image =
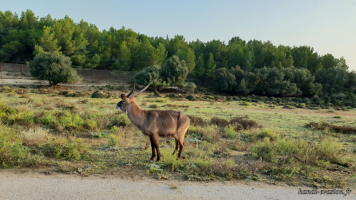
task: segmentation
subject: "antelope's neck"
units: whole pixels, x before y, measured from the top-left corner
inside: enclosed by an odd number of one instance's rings
[[[140,128],[142,125],[144,121],[145,117],[145,113],[143,109],[141,109],[137,103],[133,103],[130,107],[127,112],[127,115],[131,122],[136,126]]]

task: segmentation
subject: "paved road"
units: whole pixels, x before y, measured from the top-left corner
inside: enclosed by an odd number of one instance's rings
[[[351,191],[351,195],[302,195],[298,194],[299,188],[274,186],[246,182],[242,183],[203,183],[170,181],[159,181],[150,179],[136,180],[125,180],[113,178],[105,179],[96,177],[82,178],[76,176],[58,175],[51,176],[41,175],[18,175],[3,173],[0,170],[0,200],[7,199],[106,199],[181,199],[185,200],[192,199],[279,199],[345,199],[356,199],[355,191]]]

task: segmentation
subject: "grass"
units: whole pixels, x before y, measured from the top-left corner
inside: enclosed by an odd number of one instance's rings
[[[302,100],[292,105],[294,109],[285,109],[288,102],[281,98],[262,98],[258,101],[244,97],[234,97],[225,103],[215,102],[213,96],[191,96],[189,101],[182,95],[168,95],[171,97],[159,98],[141,96],[136,99],[143,109],[169,109],[181,111],[191,118],[190,135],[185,141],[183,160],[177,160],[175,155],[171,155],[176,144],[172,138],[161,138],[160,142],[162,158],[160,162],[149,162],[151,151],[148,138],[132,125],[126,114],[116,110],[115,105],[119,99],[88,98],[90,94],[70,91],[61,93],[51,88],[19,91],[15,88],[3,87],[0,93],[0,167],[34,167],[41,169],[41,166],[51,167],[53,171],[64,173],[74,173],[83,175],[112,173],[117,170],[122,174],[140,174],[158,178],[167,177],[197,181],[232,180],[244,179],[279,184],[301,185],[317,187],[337,187],[356,186],[356,157],[354,153],[356,138],[355,132],[356,124],[355,117],[356,109],[310,109],[308,104]],[[333,116],[343,116],[337,119]]]

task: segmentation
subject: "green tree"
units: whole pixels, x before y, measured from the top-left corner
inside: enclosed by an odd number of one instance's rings
[[[178,57],[177,56],[173,56],[167,60],[162,66],[157,65],[148,67],[144,69],[138,73],[134,75],[134,81],[139,84],[145,85],[151,82],[152,82],[152,86],[158,87],[173,86],[184,86],[185,84],[185,80],[188,74],[188,69],[185,63],[185,61],[180,61]]]
[[[212,53],[209,54],[209,58],[206,62],[205,67],[205,77],[207,78],[211,78],[215,75],[213,74],[216,67],[216,65],[214,61],[214,58]]]
[[[48,27],[44,26],[42,35],[39,39],[39,45],[35,45],[35,50],[34,54],[37,55],[35,54],[46,52],[51,52],[58,51],[62,48],[58,46],[58,40],[54,38],[55,34],[56,33],[52,32],[50,27]]]
[[[31,75],[37,79],[42,80],[48,80],[51,85],[56,85],[60,83],[73,83],[78,82],[81,80],[79,76],[77,76],[77,72],[71,67],[71,63],[70,58],[60,54],[57,52],[46,52],[41,54],[37,54],[31,62],[30,60]]]
[[[205,70],[204,59],[203,53],[202,55],[201,53],[197,61],[196,65],[194,69],[194,74],[198,77],[203,78],[205,74]]]

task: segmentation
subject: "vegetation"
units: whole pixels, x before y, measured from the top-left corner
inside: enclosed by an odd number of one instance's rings
[[[216,102],[213,96],[191,94],[190,101],[181,95],[170,94],[159,98],[142,95],[137,98],[137,102],[145,109],[152,107],[156,109],[172,109],[182,111],[191,118],[190,136],[185,139],[185,149],[182,160],[178,160],[172,153],[175,146],[174,140],[162,138],[160,143],[163,159],[159,162],[151,162],[147,159],[151,151],[148,140],[130,121],[127,116],[114,108],[119,99],[114,95],[108,99],[88,97],[92,94],[83,92],[81,96],[67,95],[81,92],[68,91],[58,88],[38,89],[31,90],[3,87],[0,91],[0,150],[1,168],[22,167],[37,167],[33,169],[43,170],[42,165],[50,172],[79,174],[85,176],[92,174],[110,174],[119,172],[120,176],[129,175],[134,172],[160,179],[167,178],[201,181],[244,179],[278,184],[303,185],[317,187],[347,187],[355,185],[356,164],[355,149],[355,109],[338,109],[331,108],[315,110],[308,104],[304,107],[296,107],[291,111],[284,106],[294,103],[293,98],[243,97],[229,99],[225,102]],[[250,106],[241,105],[242,100]],[[335,119],[335,115],[343,117]],[[29,95],[24,99],[23,94]]]
[[[10,11],[0,11],[0,62],[6,62],[25,63],[33,60],[34,56],[46,52],[59,52],[65,56],[69,57],[74,67],[89,69],[97,67],[110,67],[110,69],[135,71],[140,72],[141,77],[136,76],[135,80],[144,85],[153,80],[155,86],[184,86],[184,81],[188,74],[190,78],[197,85],[209,87],[232,94],[249,94],[273,96],[293,96],[312,97],[316,95],[320,97],[329,97],[336,95],[354,96],[356,85],[356,73],[348,70],[348,66],[344,58],[335,58],[332,54],[320,55],[310,46],[291,47],[282,45],[276,46],[269,41],[265,42],[257,40],[245,41],[238,37],[233,37],[226,43],[219,40],[215,40],[204,43],[199,40],[189,42],[185,40],[184,36],[177,35],[172,38],[152,37],[137,33],[124,27],[118,30],[112,27],[108,30],[101,31],[93,24],[83,21],[76,23],[67,15],[62,19],[54,19],[49,15],[39,18],[29,9],[19,15]],[[194,88],[194,84],[190,84],[186,87]]]
[[[49,53],[51,52],[38,53],[30,63],[31,71],[31,75],[36,78],[40,80],[48,80],[51,86],[56,85],[60,83],[71,83],[80,82],[80,78],[77,76],[77,72],[71,67],[71,63],[70,58],[63,55],[57,52]]]

